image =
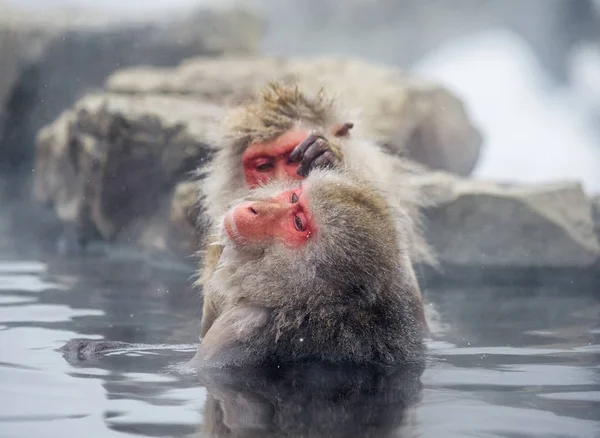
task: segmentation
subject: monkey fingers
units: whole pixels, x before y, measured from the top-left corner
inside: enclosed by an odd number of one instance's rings
[[[306,177],[311,169],[315,167],[325,167],[331,165],[335,160],[335,156],[330,152],[327,140],[319,137],[305,152],[300,165],[297,170],[297,174],[301,176]]]
[[[296,163],[301,161],[307,150],[321,137],[317,134],[313,134],[315,133],[309,135],[297,146],[295,148],[292,152],[289,157],[289,161],[292,163]]]
[[[327,167],[332,166],[335,161],[336,161],[336,157],[334,155],[331,151],[325,151],[325,152],[314,160],[312,164],[312,167],[318,167],[323,168]]]

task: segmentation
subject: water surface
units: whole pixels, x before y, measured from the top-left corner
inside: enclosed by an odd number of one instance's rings
[[[426,290],[426,296],[438,313],[445,332],[430,344],[430,360],[421,378],[422,389],[413,375],[404,374],[388,377],[314,370],[282,376],[252,374],[237,381],[212,381],[202,385],[196,376],[183,372],[183,364],[193,356],[201,309],[198,293],[190,288],[190,272],[183,266],[158,259],[134,257],[127,253],[79,258],[55,258],[47,262],[20,259],[0,261],[0,407],[0,437],[115,436],[212,436],[215,412],[225,412],[226,421],[245,436],[294,436],[487,437],[600,437],[600,293],[575,287],[449,287]],[[68,362],[57,349],[72,338],[85,337],[151,344],[132,351],[118,351],[86,363]]]

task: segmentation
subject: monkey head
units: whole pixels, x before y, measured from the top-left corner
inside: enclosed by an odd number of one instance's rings
[[[262,94],[256,102],[238,108],[231,113],[225,126],[230,138],[240,152],[245,181],[249,189],[273,179],[279,180],[288,179],[297,180],[306,177],[310,169],[317,167],[328,167],[341,159],[340,139],[348,136],[353,124],[339,121],[335,113],[332,101],[327,100],[320,92],[314,99],[300,92],[297,86],[278,84],[271,84]]]
[[[388,278],[387,273],[395,271],[401,259],[402,249],[397,238],[396,219],[385,198],[376,190],[354,178],[332,169],[316,169],[303,181],[275,182],[253,190],[242,202],[237,203],[225,214],[222,225],[226,239],[224,254],[225,260],[237,253],[237,266],[241,254],[246,262],[237,270],[238,284],[255,285],[263,288],[274,281],[270,278],[275,272],[284,284],[279,287],[292,291],[313,291],[325,287],[346,295],[349,290],[376,290],[378,281],[384,284]]]

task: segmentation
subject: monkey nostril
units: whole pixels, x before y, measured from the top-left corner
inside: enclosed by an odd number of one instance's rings
[[[254,215],[258,215],[258,212],[253,208],[255,207],[250,206],[249,209]]]

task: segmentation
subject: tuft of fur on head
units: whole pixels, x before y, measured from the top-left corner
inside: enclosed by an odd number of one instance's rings
[[[266,142],[273,139],[292,128],[299,123],[311,126],[329,126],[337,121],[334,102],[326,96],[322,89],[314,96],[310,96],[302,92],[296,84],[288,84],[272,82],[260,93],[256,101],[233,110],[225,119],[224,130],[227,136],[237,144],[247,145],[253,142]]]

